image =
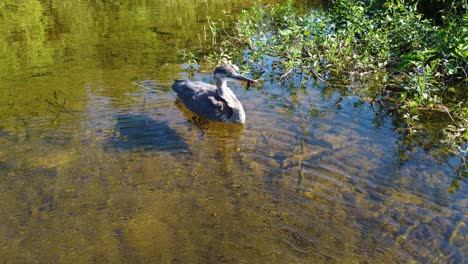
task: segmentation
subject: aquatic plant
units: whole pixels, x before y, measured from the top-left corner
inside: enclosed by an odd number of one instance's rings
[[[426,129],[422,116],[438,112],[446,121],[441,129],[444,136],[441,142],[447,146],[445,150],[461,159],[460,175],[467,176],[466,162],[468,134],[468,90],[467,86],[468,74],[466,70],[468,65],[468,14],[459,11],[467,8],[460,0],[445,10],[439,11],[441,21],[428,19],[417,9],[417,3],[410,4],[402,0],[386,1],[382,3],[345,0],[334,0],[329,10],[311,10],[297,5],[292,1],[282,4],[267,7],[258,5],[242,13],[231,32],[223,36],[223,40],[214,34],[212,50],[201,52],[204,62],[215,64],[220,60],[240,60],[243,67],[273,79],[284,80],[299,74],[309,75],[322,85],[350,87],[360,94],[366,94],[372,103],[386,104],[388,108],[393,108],[406,124],[408,134],[418,133]],[[211,28],[212,32],[227,32]]]

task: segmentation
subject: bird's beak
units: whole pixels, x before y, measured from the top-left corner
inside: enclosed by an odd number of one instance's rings
[[[247,82],[250,86],[250,83],[257,83],[257,81],[252,79],[248,78],[238,75],[234,75],[230,78],[236,79],[240,81],[242,81]]]

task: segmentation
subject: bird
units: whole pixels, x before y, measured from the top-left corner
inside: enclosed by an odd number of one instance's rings
[[[193,82],[186,80],[177,80],[172,84],[172,88],[181,102],[191,111],[200,116],[210,120],[232,123],[245,124],[246,117],[244,109],[241,103],[237,98],[233,91],[227,85],[227,79],[233,79],[249,83],[258,83],[255,80],[241,76],[238,72],[238,68],[234,65],[224,64],[214,69],[213,78],[216,85],[214,85],[198,81]]]

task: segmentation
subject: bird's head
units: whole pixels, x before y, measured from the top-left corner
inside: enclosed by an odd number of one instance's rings
[[[241,76],[238,72],[239,71],[238,67],[234,65],[224,64],[215,69],[214,74],[214,78],[219,79],[232,78],[240,81],[247,82],[248,84],[252,83],[256,83],[256,81],[252,79]]]

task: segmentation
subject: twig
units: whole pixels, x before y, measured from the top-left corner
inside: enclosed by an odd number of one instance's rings
[[[226,31],[224,20],[221,20],[223,28],[224,33],[230,38],[234,38]]]
[[[265,67],[261,64],[256,62],[252,62],[252,64],[254,64],[260,67],[266,72],[271,75],[273,73],[271,72]]]
[[[67,103],[67,98],[65,98],[62,105],[57,104],[59,107],[60,108],[57,113],[54,119],[50,122],[49,127],[51,126],[58,120],[62,113],[65,108],[65,104]]]
[[[444,104],[441,103],[441,105],[445,110],[448,115],[454,124],[458,127],[458,125],[456,121],[454,119],[450,113],[450,111],[446,108]]]
[[[293,69],[292,68],[290,69],[280,77],[280,80],[282,80],[286,78],[292,71]]]
[[[331,85],[330,83],[326,81],[322,78],[316,73],[314,73],[316,72],[312,70],[311,72],[315,75],[314,76],[322,82],[329,86],[331,86]]]

